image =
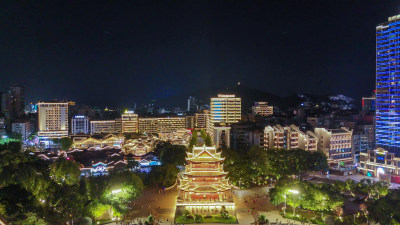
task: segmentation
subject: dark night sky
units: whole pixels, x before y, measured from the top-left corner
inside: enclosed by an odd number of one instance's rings
[[[67,98],[76,102],[94,105],[106,105],[129,106],[134,103],[160,97],[187,93],[194,89],[201,89],[211,84],[215,86],[231,85],[239,81],[248,86],[284,96],[297,92],[306,92],[315,94],[340,93],[355,97],[371,94],[375,84],[375,25],[387,21],[387,17],[400,13],[400,1],[367,0],[273,1],[191,1],[187,0],[177,1],[11,1],[2,0],[0,4],[0,90],[14,83],[24,84],[28,101],[46,100],[58,98]]]

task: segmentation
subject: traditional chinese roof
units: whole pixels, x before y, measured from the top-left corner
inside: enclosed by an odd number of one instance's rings
[[[221,153],[216,151],[215,147],[208,147],[204,146],[202,147],[194,147],[191,153],[187,153],[186,160],[190,163],[186,167],[184,172],[180,175],[179,180],[179,189],[183,191],[199,193],[211,193],[222,192],[230,190],[231,186],[226,178],[227,172],[223,171],[222,163],[224,159],[221,157]],[[199,164],[204,164],[204,166],[193,168],[191,166],[192,163]],[[218,162],[213,165],[208,163],[213,163]]]
[[[206,162],[221,162],[225,159],[221,157],[221,153],[216,151],[215,147],[206,147],[205,145],[202,147],[193,147],[193,149],[191,153],[189,151],[187,154],[186,161],[191,162],[197,162],[201,163]]]

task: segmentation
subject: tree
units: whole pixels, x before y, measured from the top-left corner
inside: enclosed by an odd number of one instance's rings
[[[44,220],[39,217],[34,213],[32,212],[30,212],[25,214],[26,216],[26,218],[17,222],[17,224],[26,225],[47,225],[47,224]]]
[[[70,138],[66,137],[63,138],[57,139],[56,138],[53,142],[57,144],[60,144],[62,149],[62,150],[66,151],[70,149],[73,143],[73,142]]]
[[[222,206],[221,209],[220,214],[222,218],[228,218],[229,216],[229,212],[227,211],[225,206]]]
[[[81,174],[79,166],[79,164],[71,160],[67,160],[63,158],[59,158],[58,160],[53,163],[50,167],[50,174],[53,180],[58,184],[74,185],[75,184],[79,182],[80,174]]]
[[[135,168],[139,166],[139,162],[132,158],[130,158],[127,160],[127,164],[126,168],[133,170]]]
[[[202,216],[198,214],[195,214],[194,217],[194,221],[197,222],[201,222],[202,218]]]
[[[185,159],[186,153],[187,150],[185,146],[179,145],[173,145],[170,143],[166,142],[162,142],[157,145],[154,151],[155,154],[160,158],[161,162],[163,165],[168,164],[180,165],[184,165],[186,161]]]
[[[212,146],[213,144],[211,137],[207,132],[207,135],[206,136],[203,140],[205,145],[208,147]]]
[[[392,191],[387,195],[386,196],[376,200],[372,200],[368,202],[368,208],[367,208],[369,215],[368,213],[369,218],[381,224],[396,224],[393,222],[398,221],[396,222],[400,221],[400,190],[398,189],[397,189]]]

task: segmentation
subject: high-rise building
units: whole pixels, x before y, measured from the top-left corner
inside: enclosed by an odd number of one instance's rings
[[[72,102],[38,102],[38,130],[39,128],[38,135],[39,139],[49,139],[55,138],[68,137],[69,125],[68,124],[69,105],[75,104]]]
[[[211,137],[214,141],[216,147],[218,148],[224,145],[225,146],[230,147],[230,124],[238,123],[241,119],[241,98],[237,97],[231,94],[218,94],[218,97],[211,98],[210,105],[210,111],[208,112],[206,120],[207,124],[206,131]]]
[[[382,23],[376,27],[376,146],[384,149],[392,153],[400,153],[400,87],[400,70],[398,69],[400,62],[399,40],[400,34],[398,31],[400,28],[400,15],[396,15],[388,18],[388,22]]]
[[[191,96],[188,98],[187,107],[187,111],[189,112],[193,112],[197,110],[196,99],[195,97]]]
[[[89,134],[89,119],[87,116],[81,115],[75,115],[71,120],[71,125],[72,125],[71,129],[71,133],[74,134]]]
[[[221,123],[230,124],[239,122],[241,119],[241,98],[235,97],[235,95],[218,94],[218,97],[211,98],[210,118],[212,123]]]
[[[273,115],[273,106],[270,106],[269,107],[268,102],[255,102],[253,106],[252,105],[252,110],[253,114],[264,116],[268,116]]]
[[[122,133],[138,133],[138,115],[134,113],[132,112],[134,111],[127,111],[121,115],[122,125]]]
[[[11,86],[10,90],[11,106],[10,111],[10,115],[14,118],[21,116],[24,112],[25,107],[24,98],[24,87],[23,87],[19,85],[13,85],[15,86]]]
[[[9,113],[9,112],[11,108],[11,103],[10,92],[9,90],[7,91],[1,91],[0,94],[0,112],[3,113]]]

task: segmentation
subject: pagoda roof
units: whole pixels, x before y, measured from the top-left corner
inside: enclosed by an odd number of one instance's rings
[[[187,154],[186,160],[188,161],[195,162],[219,162],[224,160],[225,159],[221,157],[221,152],[216,152],[215,148],[216,147],[212,148],[204,146],[202,147],[194,147],[193,151],[188,153]]]

